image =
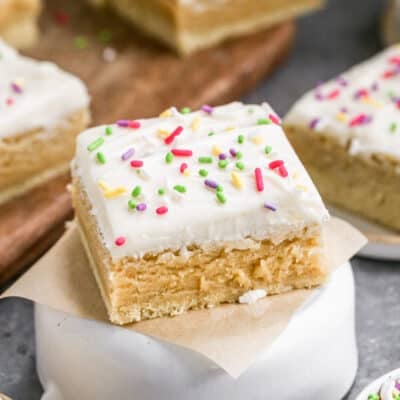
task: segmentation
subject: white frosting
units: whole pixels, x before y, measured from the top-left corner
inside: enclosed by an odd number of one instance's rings
[[[239,303],[242,304],[253,304],[257,302],[260,299],[264,298],[267,294],[266,290],[261,289],[257,289],[255,290],[251,290],[245,293],[241,296],[239,298]]]
[[[305,94],[293,107],[285,118],[285,124],[294,126],[313,127],[316,134],[322,134],[335,137],[342,145],[349,145],[350,154],[382,154],[400,161],[400,47],[396,45],[391,47],[369,60],[351,69],[339,77],[320,85],[316,89]],[[364,123],[350,123],[360,115],[364,116]]]
[[[257,240],[268,238],[278,243],[296,229],[300,229],[310,224],[320,224],[328,218],[328,214],[314,186],[287,140],[281,127],[275,123],[263,125],[258,124],[260,119],[274,118],[275,114],[267,103],[261,106],[233,103],[228,105],[214,108],[211,115],[203,111],[183,115],[174,109],[170,110],[171,117],[140,120],[140,129],[122,128],[112,124],[112,135],[106,135],[104,126],[87,130],[78,137],[76,159],[73,165],[73,173],[78,176],[91,203],[105,244],[114,257],[132,256],[139,257],[148,252],[156,253],[168,249],[181,249],[191,244],[196,244],[207,247],[217,242],[235,242],[231,246],[238,247],[238,241],[251,237]],[[166,153],[172,149],[189,149],[194,152],[192,157],[175,157],[172,163],[167,164],[165,160]],[[158,129],[173,132],[178,125],[183,127],[182,133],[168,146],[159,135]],[[226,203],[222,204],[218,201],[215,190],[204,185],[205,178],[222,185]],[[284,177],[269,168],[269,162],[282,159],[290,176]],[[224,169],[218,167],[218,157],[211,153],[216,145],[227,157],[228,166]],[[254,174],[255,168],[261,168],[265,191],[257,191]],[[147,204],[147,209],[143,212],[129,210],[128,200]],[[230,148],[242,153],[243,171],[237,168],[238,157],[231,157]],[[94,151],[88,151],[88,146],[100,137],[105,142]],[[232,172],[237,173],[243,185],[240,190],[232,183]],[[128,160],[123,161],[120,156],[131,148],[135,148],[135,155]],[[133,199],[130,192],[138,185],[142,187],[142,196]],[[114,198],[108,198],[104,195],[116,189],[127,190]],[[132,160],[143,160],[143,168],[136,169],[129,166]],[[197,159],[203,156],[212,157],[212,164],[201,164]],[[161,215],[155,213],[159,206],[168,206],[168,213]],[[105,164],[98,163],[96,152],[101,152],[107,160]],[[180,193],[173,189],[175,185],[185,185],[186,193]],[[187,163],[188,177],[180,172],[181,163]],[[126,241],[122,246],[115,245],[115,240],[122,237]],[[208,177],[201,177],[198,172],[201,168],[208,171]],[[239,134],[244,136],[244,143],[238,144]],[[272,150],[269,154],[265,153],[265,146],[271,146]],[[265,208],[264,203],[275,207],[276,211]],[[161,197],[158,193],[160,187],[166,191]],[[105,183],[106,187],[100,187],[99,182]],[[197,120],[198,130],[193,128]]]
[[[89,96],[83,83],[72,75],[63,71],[52,63],[40,62],[21,56],[13,49],[0,40],[0,138],[20,134],[32,129],[42,128],[46,131],[49,130],[67,116],[72,113],[87,108],[89,101]]]

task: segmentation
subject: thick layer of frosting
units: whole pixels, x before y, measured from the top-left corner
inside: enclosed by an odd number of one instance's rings
[[[52,63],[40,62],[21,56],[17,52],[0,40],[0,138],[21,134],[30,130],[40,128],[50,131],[52,127],[58,124],[65,117],[88,106],[89,98],[87,91],[83,83],[72,75],[63,71]]]
[[[115,125],[95,127],[78,136],[76,158],[73,164],[73,173],[86,191],[106,246],[114,257],[130,256],[138,257],[148,252],[158,252],[167,249],[179,249],[192,244],[207,246],[222,241],[238,242],[239,247],[245,245],[244,238],[269,239],[279,242],[292,232],[309,225],[320,224],[327,219],[328,214],[314,186],[284,135],[277,116],[266,103],[261,106],[234,103],[214,108],[206,107],[194,113],[182,113],[173,108],[158,118],[118,123],[129,127]]]
[[[381,154],[400,161],[400,46],[396,45],[389,48],[366,62],[354,67],[344,74],[317,87],[302,97],[293,107],[285,118],[285,124],[314,130],[316,134],[322,134],[332,136],[344,145],[348,145],[351,154]]]

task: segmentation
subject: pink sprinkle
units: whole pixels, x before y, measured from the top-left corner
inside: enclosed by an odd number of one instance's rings
[[[174,156],[181,157],[189,157],[193,155],[193,154],[192,150],[182,149],[172,149],[171,152]]]
[[[400,64],[400,56],[393,56],[389,58],[389,62],[395,64]]]
[[[281,165],[278,169],[279,175],[284,178],[288,177],[288,172],[285,166],[283,165]]]
[[[167,213],[168,212],[168,208],[165,206],[160,206],[162,207],[158,207],[156,210],[156,212],[158,215],[162,215]]]
[[[175,137],[181,134],[183,130],[183,128],[182,126],[178,126],[169,136],[164,139],[165,144],[169,145],[170,144],[174,141]]]
[[[284,161],[282,160],[275,160],[269,163],[269,168],[271,169],[275,169],[280,167],[284,165]]]
[[[336,89],[332,91],[327,95],[327,98],[331,100],[337,98],[340,94],[340,90],[338,89]]]
[[[188,164],[186,163],[182,163],[180,166],[180,172],[183,174],[188,167]]]
[[[132,157],[133,156],[135,152],[134,148],[131,148],[129,149],[123,153],[121,157],[123,161],[125,161]]]
[[[128,123],[128,127],[133,129],[137,129],[141,127],[141,123],[138,121],[129,121]]]
[[[281,119],[276,115],[271,113],[270,115],[269,113],[269,118],[273,123],[277,125],[281,125]]]
[[[211,105],[206,105],[206,104],[202,106],[201,109],[203,111],[208,114],[212,114],[213,111],[213,107],[209,106]]]
[[[264,184],[263,179],[262,172],[260,168],[255,168],[254,172],[255,176],[255,179],[257,191],[262,192],[264,189]]]
[[[350,121],[349,126],[351,127],[355,126],[360,125],[366,122],[366,120],[368,117],[364,114],[359,114]]]
[[[122,236],[120,237],[118,237],[115,241],[115,245],[117,246],[121,246],[125,244],[126,240],[126,238]]]
[[[136,206],[136,210],[142,212],[146,210],[147,209],[147,205],[145,203],[141,203]]]
[[[395,70],[389,70],[385,71],[382,75],[382,78],[387,79],[388,79],[396,75],[397,73],[397,71]]]
[[[130,165],[134,168],[138,168],[142,167],[144,163],[142,162],[144,161],[138,160],[132,160],[130,163]]]
[[[6,101],[6,105],[8,106],[12,106],[14,102],[15,101],[11,98],[7,98]]]

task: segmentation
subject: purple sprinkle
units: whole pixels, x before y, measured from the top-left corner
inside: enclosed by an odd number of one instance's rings
[[[146,210],[147,206],[145,203],[141,203],[137,205],[136,208],[137,211],[141,211],[141,212]]]
[[[348,81],[342,76],[339,76],[337,79],[337,81],[341,86],[346,87],[348,85]]]
[[[379,86],[377,82],[374,82],[371,87],[372,92],[373,91],[377,91],[379,88]]]
[[[264,203],[264,208],[268,209],[275,212],[277,209],[276,207],[270,204],[266,203]]]
[[[127,120],[119,120],[115,123],[120,127],[128,127],[129,125],[129,121]]]
[[[320,92],[316,92],[315,94],[315,98],[318,100],[323,100],[324,98],[324,97]]]
[[[17,83],[13,82],[12,81],[11,86],[12,90],[16,93],[20,93],[18,94],[22,93],[22,89]]]
[[[346,107],[341,107],[340,110],[340,112],[344,113],[348,113],[348,108]]]
[[[396,381],[395,386],[396,389],[400,391],[400,381],[398,381],[400,380]]]
[[[211,188],[216,189],[218,186],[217,182],[216,182],[212,180],[206,179],[204,182],[206,186],[210,187]]]
[[[367,124],[372,122],[372,118],[373,119],[371,115],[368,115],[364,116],[364,117],[361,123],[363,124]]]
[[[202,106],[201,109],[203,111],[208,114],[212,114],[213,110],[213,109],[214,108],[209,105],[206,104]]]
[[[219,157],[220,160],[225,160],[227,157],[228,156],[224,153],[220,153],[218,157]]]
[[[129,148],[128,150],[123,153],[121,157],[123,161],[125,161],[132,157],[134,154],[135,153],[135,149],[133,148]]]
[[[319,118],[315,118],[311,120],[309,124],[310,129],[315,129],[317,125],[320,120]]]
[[[237,153],[238,152],[234,149],[232,147],[229,151],[232,157],[236,157]]]

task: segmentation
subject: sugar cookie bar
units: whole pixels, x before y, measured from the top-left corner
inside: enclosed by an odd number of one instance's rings
[[[292,143],[324,198],[330,202],[392,228],[400,231],[400,51],[400,47],[394,46],[336,78],[318,86],[313,90],[302,97],[293,107],[285,118],[285,128]]]
[[[194,0],[190,1],[178,0],[88,0],[96,6],[108,4],[123,16],[130,20],[141,29],[183,54],[190,53],[199,49],[214,45],[226,39],[257,31],[321,7],[323,0],[227,0],[223,1],[207,0]]]
[[[234,103],[216,108],[205,106],[199,111],[169,109],[158,118],[141,120],[122,120],[113,125],[90,129],[78,136],[76,157],[73,163],[73,199],[83,239],[112,322],[119,324],[181,313],[185,311],[235,302],[248,291],[259,289],[268,294],[282,293],[297,288],[311,287],[322,283],[327,275],[324,258],[323,225],[329,216],[314,186],[289,144],[274,112],[267,104],[261,106]]]
[[[89,119],[88,107],[89,98],[85,87],[81,81],[50,63],[40,62],[21,56],[12,49],[0,41],[0,204],[61,173],[68,171],[69,161],[73,156],[75,148],[75,136],[87,127]]]
[[[37,20],[41,7],[41,0],[2,0],[0,3],[0,37],[15,47],[20,48],[28,47],[35,43],[38,37],[38,31]]]

